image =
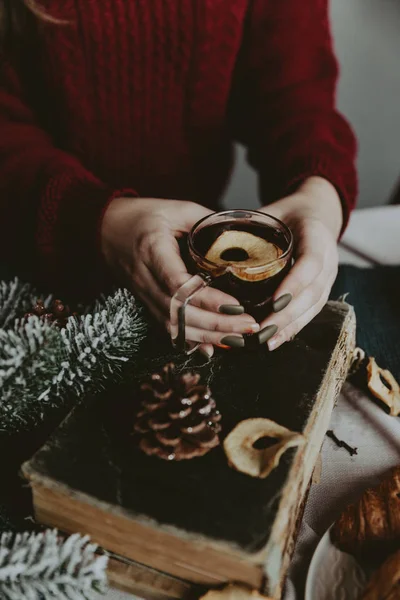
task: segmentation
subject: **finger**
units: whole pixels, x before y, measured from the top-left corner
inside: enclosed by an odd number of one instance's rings
[[[274,324],[281,330],[294,321],[304,312],[316,303],[326,290],[331,279],[331,275],[323,273],[318,277],[299,294],[293,298],[289,305],[285,309],[278,313],[270,314],[261,324],[261,328]]]
[[[165,316],[164,312],[161,311],[157,305],[148,294],[137,289],[134,289],[135,296],[137,296],[145,305],[156,320],[160,323],[165,326],[167,325],[167,319]]]
[[[259,326],[251,316],[245,315],[230,316],[209,312],[194,306],[188,305],[186,309],[186,334],[188,341],[197,341],[190,339],[187,334],[189,326],[203,330],[204,338],[207,334],[207,330],[218,331],[227,335],[234,333],[254,333],[259,330]],[[158,321],[165,325],[166,329],[170,333],[169,313],[170,301],[170,297],[161,290],[152,274],[146,265],[142,264],[135,272],[134,281],[134,286],[141,298]],[[210,357],[211,354],[209,347],[207,352]]]
[[[297,297],[300,293],[317,279],[320,275],[324,268],[324,258],[319,253],[311,252],[300,256],[274,294],[274,301],[287,294],[291,294],[293,298]]]
[[[138,266],[131,278],[130,286],[134,294],[139,296],[156,319],[165,325],[169,318],[169,310],[170,298],[159,286],[149,269],[143,263]]]
[[[285,342],[290,340],[294,336],[318,314],[327,301],[332,286],[335,278],[334,272],[329,274],[323,273],[316,281],[313,285],[309,286],[297,297],[287,309],[280,314],[268,317],[261,325],[262,329],[272,324],[276,325],[278,332],[267,342],[270,350],[276,349]]]
[[[207,311],[218,313],[223,313],[228,308],[241,306],[238,300],[232,296],[213,287],[207,287],[196,295],[191,302],[192,305]]]
[[[144,264],[135,265],[134,273],[129,269],[121,269],[120,277],[125,286],[132,291],[135,296],[140,298],[157,320],[164,324],[169,315],[168,311],[165,307],[169,306],[169,298],[160,288],[158,284],[150,272]]]
[[[201,344],[198,349],[198,351],[202,354],[208,359],[209,359],[213,356],[214,352],[214,346],[211,344]]]
[[[338,261],[336,245],[327,245],[323,250],[311,251],[307,250],[307,243],[304,243],[305,252],[295,264],[274,295],[274,303],[278,303],[279,299],[283,300],[282,312],[277,307],[275,315],[271,315],[261,324],[261,328],[273,323],[281,329],[285,327],[299,316],[299,306],[302,305],[304,311],[317,302],[327,286],[331,287],[338,270]]]
[[[259,330],[259,326],[250,315],[231,316],[214,314],[198,308],[189,305],[186,309],[186,324],[190,326],[186,327],[186,336],[188,341],[199,341],[193,340],[189,337],[190,327],[191,326],[203,331],[203,338],[206,339],[207,335],[207,330],[218,331],[226,336],[232,333],[254,333]],[[153,316],[166,327],[167,330],[170,334],[169,309],[170,299],[159,287],[150,270],[143,264],[136,270],[134,278],[134,288],[141,299],[148,307]],[[210,344],[206,345],[206,351],[208,356],[212,356],[213,350],[209,349]],[[239,322],[234,322],[236,318]]]
[[[216,331],[228,333],[255,333],[259,331],[260,327],[258,323],[250,315],[246,314],[231,316],[224,315],[208,311],[189,304],[186,306],[185,315],[185,320],[186,326],[190,326],[201,329],[211,331]]]
[[[245,341],[243,335],[234,334],[230,334],[208,331],[202,329],[191,327],[186,327],[186,340],[203,344],[212,344],[212,345],[236,348],[244,347]]]
[[[196,223],[207,216],[208,216],[214,212],[207,208],[196,203],[182,202],[178,208],[177,214],[179,215],[177,224],[180,229],[182,233],[189,232]]]
[[[285,343],[292,339],[321,311],[327,301],[322,298],[317,303],[312,306],[297,319],[291,323],[284,329],[280,331],[272,338],[268,342],[269,351],[275,350]]]
[[[296,262],[274,294],[274,301],[287,293],[296,296],[309,285],[325,270],[332,268],[337,268],[338,256],[337,245],[327,232],[328,237],[321,235],[321,231],[313,223],[306,225],[300,235],[296,250]]]
[[[148,256],[144,257],[145,264],[162,287],[166,289],[171,296],[175,293],[178,288],[182,285],[190,278],[185,265],[180,255],[178,243],[171,233],[160,233],[159,239],[148,248]]]
[[[171,296],[187,281],[191,278],[180,255],[178,243],[172,235],[168,235],[161,238],[159,242],[152,245],[149,251],[150,255],[146,261],[146,265],[157,280],[161,286],[165,286]],[[191,304],[212,312],[219,312],[222,306],[238,306],[239,302],[233,297],[225,293],[214,288],[207,288],[196,295]]]

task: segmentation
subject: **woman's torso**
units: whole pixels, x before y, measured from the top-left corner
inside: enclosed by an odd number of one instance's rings
[[[26,57],[31,89],[35,80],[35,104],[45,109],[44,121],[58,145],[78,156],[85,166],[104,181],[114,187],[134,187],[143,196],[165,196],[198,200],[212,205],[225,184],[231,165],[230,137],[227,122],[227,112],[234,71],[241,43],[248,0],[66,0],[62,2],[47,0],[41,4],[52,16],[66,20],[68,24],[46,24],[41,27],[36,73],[32,68],[32,56]]]

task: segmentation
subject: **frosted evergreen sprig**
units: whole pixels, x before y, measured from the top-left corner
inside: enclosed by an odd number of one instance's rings
[[[0,328],[6,328],[12,325],[12,324],[19,314],[28,308],[33,291],[30,285],[22,282],[17,278],[6,282],[1,280],[0,285]]]
[[[132,295],[126,289],[119,289],[114,295],[106,298],[103,306],[97,304],[97,311],[68,321],[67,326],[61,332],[66,357],[62,364],[57,379],[58,393],[63,393],[66,387],[70,394],[72,389],[77,395],[82,395],[95,377],[97,390],[108,379],[120,371],[124,363],[128,361],[137,351],[141,342],[145,338],[146,324],[138,308]]]
[[[59,371],[64,349],[60,332],[54,327],[36,317],[32,316],[25,320],[15,320],[13,328],[0,330],[0,430],[17,430],[38,419],[45,409],[46,404],[55,404],[57,399],[51,400],[50,395],[54,381]]]
[[[13,326],[15,320],[21,318],[25,313],[30,311],[40,297],[47,308],[50,305],[53,298],[51,294],[44,298],[38,295],[36,291],[30,284],[20,281],[17,277],[10,281],[0,281],[0,328],[6,329]]]
[[[0,598],[7,600],[79,600],[91,600],[97,598],[97,593],[105,593],[107,585],[106,569],[108,560],[106,555],[96,556],[97,545],[89,543],[89,538],[76,534],[72,535],[64,541],[59,536],[56,530],[48,530],[42,533],[24,533],[20,534],[4,533],[0,538]]]
[[[65,403],[94,389],[98,392],[106,381],[111,379],[121,371],[122,367],[137,351],[146,331],[146,323],[130,292],[121,288],[111,296],[96,304],[93,312],[69,319],[66,327],[61,330],[53,324],[36,316],[14,320],[12,328],[0,329],[0,431],[18,431],[40,422],[48,415],[49,409],[60,407]],[[46,298],[47,305],[52,298]]]

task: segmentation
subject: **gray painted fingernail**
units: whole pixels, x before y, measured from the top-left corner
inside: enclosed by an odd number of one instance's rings
[[[240,315],[244,313],[245,311],[243,306],[237,305],[221,305],[219,308],[219,312],[226,315]]]
[[[211,358],[213,355],[213,349],[200,347],[199,349],[198,349],[200,353],[208,359],[212,359]]]
[[[277,333],[278,329],[279,328],[275,325],[269,325],[260,331],[258,335],[258,339],[260,344],[264,344],[265,343],[269,340]]]
[[[241,348],[245,346],[244,338],[241,336],[230,335],[225,337],[221,339],[220,343],[223,345],[228,346],[234,348]]]
[[[288,306],[292,299],[292,294],[288,293],[287,293],[278,298],[273,304],[272,308],[275,313],[279,312]]]

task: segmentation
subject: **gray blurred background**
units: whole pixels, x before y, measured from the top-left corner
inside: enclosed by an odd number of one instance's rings
[[[359,141],[359,155],[358,162],[360,185],[359,208],[388,203],[400,177],[400,0],[331,0],[332,25],[336,51],[341,67],[341,74],[338,96],[339,108],[352,123]],[[224,203],[231,207],[253,208],[258,206],[256,176],[246,163],[243,149],[238,147],[236,169]]]

